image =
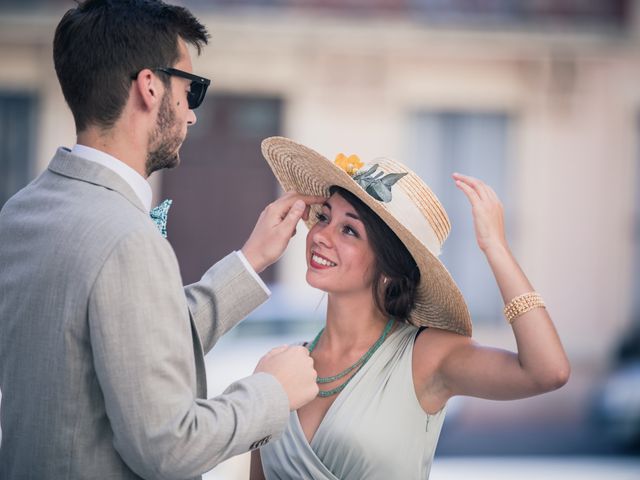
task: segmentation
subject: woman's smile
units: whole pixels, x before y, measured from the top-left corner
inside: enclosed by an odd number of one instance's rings
[[[338,265],[334,262],[312,250],[311,252],[310,265],[313,268],[320,269],[324,269],[334,267]]]

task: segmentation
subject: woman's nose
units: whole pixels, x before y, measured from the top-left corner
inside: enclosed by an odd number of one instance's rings
[[[326,225],[314,232],[313,239],[316,244],[320,244],[329,247],[333,246],[332,233],[332,228],[328,225]]]

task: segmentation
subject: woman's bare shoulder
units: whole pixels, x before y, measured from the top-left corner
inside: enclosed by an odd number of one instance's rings
[[[421,330],[416,340],[414,348],[417,352],[432,355],[441,355],[449,353],[453,349],[474,343],[471,337],[467,337],[450,331],[432,327]]]
[[[453,332],[437,328],[430,327],[421,331],[418,335],[415,342],[413,355],[414,361],[414,368],[416,368],[424,375],[434,374],[441,366],[444,359],[457,350],[475,344],[472,338],[457,334]]]

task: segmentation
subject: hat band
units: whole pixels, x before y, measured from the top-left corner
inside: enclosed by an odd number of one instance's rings
[[[441,252],[441,245],[435,232],[428,220],[424,216],[415,203],[402,188],[394,188],[393,193],[392,200],[384,204],[388,211],[407,229],[422,243],[426,246],[433,255],[439,256]]]

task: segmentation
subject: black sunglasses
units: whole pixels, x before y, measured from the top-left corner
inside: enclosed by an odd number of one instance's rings
[[[195,109],[200,106],[205,96],[207,89],[211,82],[210,80],[184,71],[169,67],[157,67],[150,70],[159,71],[171,76],[176,76],[190,80],[191,79],[190,90],[187,94],[188,105],[191,110]],[[133,74],[132,79],[137,78],[137,74]]]

